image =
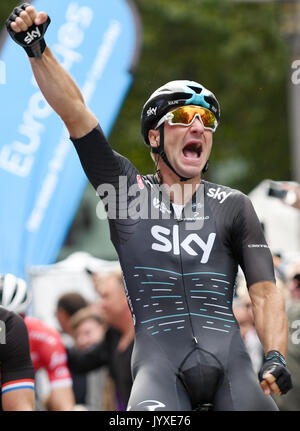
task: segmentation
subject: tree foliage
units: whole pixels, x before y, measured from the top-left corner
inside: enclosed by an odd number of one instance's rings
[[[230,186],[236,187],[247,193],[264,178],[286,179],[290,177],[289,143],[287,113],[287,68],[289,57],[287,46],[280,32],[280,22],[278,4],[239,4],[224,0],[152,0],[148,2],[136,0],[143,22],[143,49],[132,88],[124,104],[110,139],[113,147],[133,160],[142,173],[153,172],[153,164],[146,148],[140,148],[140,114],[143,104],[151,93],[159,86],[173,79],[189,79],[201,82],[215,93],[221,105],[221,123],[214,137],[214,145],[208,177],[213,181],[224,182]]]

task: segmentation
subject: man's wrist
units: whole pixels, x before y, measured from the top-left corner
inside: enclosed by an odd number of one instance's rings
[[[37,42],[37,43],[33,45],[28,47],[24,47],[25,50],[27,54],[30,58],[36,58],[40,59],[41,58],[43,53],[47,46],[45,41],[43,37],[42,39]]]
[[[265,361],[273,360],[275,359],[279,360],[282,365],[286,367],[286,361],[284,357],[279,351],[275,350],[272,350],[268,352],[265,357]]]

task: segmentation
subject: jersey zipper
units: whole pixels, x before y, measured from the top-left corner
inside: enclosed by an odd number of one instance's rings
[[[190,323],[192,335],[193,341],[194,339],[195,344],[198,344],[198,340],[197,339],[194,331],[191,317],[188,300],[187,297],[186,287],[184,277],[183,265],[182,260],[182,254],[180,249],[180,255],[179,253],[180,259],[180,263],[182,276],[182,280],[184,295],[186,305]],[[180,223],[184,222],[183,218],[179,218],[181,219],[177,219],[178,230],[178,234],[179,242],[180,244]]]

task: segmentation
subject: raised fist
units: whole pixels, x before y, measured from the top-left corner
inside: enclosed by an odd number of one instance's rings
[[[50,23],[50,19],[45,12],[41,12],[37,13],[34,7],[28,3],[24,3],[14,9],[7,20],[6,25],[8,32],[14,41],[23,47],[27,51],[28,56],[32,57],[41,58],[42,54],[46,48],[46,44],[44,39],[44,35]]]

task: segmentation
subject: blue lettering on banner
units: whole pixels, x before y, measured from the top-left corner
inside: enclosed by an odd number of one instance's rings
[[[9,71],[9,82],[0,87],[1,130],[0,153],[0,198],[2,202],[0,216],[0,236],[2,247],[0,254],[0,272],[11,272],[18,276],[26,276],[26,266],[53,263],[57,257],[69,227],[80,202],[87,180],[64,125],[45,100],[35,81],[26,55],[8,36],[2,49],[0,67],[4,64]],[[131,70],[139,47],[137,17],[126,0],[111,0],[105,3],[94,0],[72,1],[48,0],[38,0],[33,3],[37,10],[45,10],[52,20],[45,37],[47,43],[60,63],[73,77],[79,86],[87,104],[97,117],[105,134],[109,134],[132,80]]]

